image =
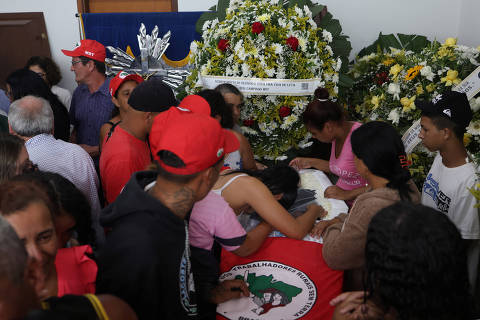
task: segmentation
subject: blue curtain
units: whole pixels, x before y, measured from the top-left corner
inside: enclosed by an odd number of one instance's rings
[[[146,25],[147,34],[150,34],[156,24],[159,29],[159,37],[162,37],[169,29],[172,33],[170,40],[170,45],[165,54],[168,59],[176,61],[181,60],[187,57],[189,52],[190,44],[193,40],[200,40],[202,36],[195,31],[195,23],[203,12],[169,12],[167,13],[89,13],[81,15],[83,23],[85,38],[97,40],[104,45],[116,47],[126,50],[127,45],[129,44],[135,56],[139,55],[137,36],[142,21]],[[110,55],[107,49],[107,56],[111,56]]]

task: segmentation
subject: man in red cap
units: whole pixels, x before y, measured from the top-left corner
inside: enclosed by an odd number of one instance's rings
[[[107,203],[112,203],[135,171],[143,171],[151,162],[151,156],[147,138],[155,116],[159,113],[166,110],[171,106],[177,104],[173,91],[161,81],[154,79],[144,82],[142,77],[122,71],[115,76],[110,82],[110,91],[114,104],[125,111],[121,122],[113,127],[107,135],[104,142],[100,158],[100,173],[104,192]]]
[[[108,292],[123,298],[136,312],[140,319],[191,319],[196,317],[197,309],[193,276],[191,268],[187,221],[194,203],[204,198],[216,181],[223,164],[224,155],[239,148],[239,142],[231,132],[224,130],[216,120],[206,114],[187,112],[165,112],[155,118],[150,136],[153,157],[157,162],[157,170],[138,172],[134,174],[114,203],[105,209],[102,218],[102,225],[111,230],[107,235],[107,243],[99,253],[98,261],[97,293]],[[246,284],[241,280],[222,281],[212,292],[212,301],[217,303],[249,294]],[[163,114],[169,114],[169,121],[165,121]],[[159,125],[162,130],[155,130]]]
[[[105,62],[106,54],[105,47],[100,43],[94,40],[84,39],[77,48],[71,51],[67,50],[61,50],[64,54],[72,58],[71,65],[71,69],[75,74],[75,80],[79,85],[73,93],[70,108],[70,119],[71,123],[74,127],[72,134],[71,140],[84,148],[93,158],[98,165],[99,148],[99,131],[103,123],[109,121],[113,106],[109,92],[109,81],[106,77],[105,72]]]

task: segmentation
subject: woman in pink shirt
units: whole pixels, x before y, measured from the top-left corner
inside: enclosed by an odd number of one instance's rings
[[[347,204],[351,205],[356,197],[367,190],[367,183],[360,175],[356,169],[350,141],[351,133],[356,129],[361,126],[361,123],[348,121],[346,119],[342,107],[335,102],[328,99],[329,95],[328,91],[323,88],[317,88],[315,92],[315,99],[308,104],[306,109],[303,114],[303,120],[307,129],[315,139],[325,143],[332,143],[331,153],[329,161],[315,158],[309,158],[297,157],[290,162],[290,165],[298,169],[310,168],[312,167],[326,172],[330,172],[338,176],[336,185],[328,187],[325,191],[324,197],[333,198],[347,201]]]

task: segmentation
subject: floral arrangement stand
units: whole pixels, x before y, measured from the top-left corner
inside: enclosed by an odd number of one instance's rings
[[[337,98],[338,91],[351,85],[351,80],[341,72],[346,72],[348,67],[346,62],[351,49],[347,37],[341,34],[340,23],[326,11],[326,7],[307,1],[292,0],[288,1],[267,0],[225,1],[220,0],[216,7],[211,7],[216,12],[208,12],[198,20],[197,26],[202,32],[203,42],[194,42],[191,47],[193,71],[191,76],[185,82],[185,94],[195,93],[203,88],[202,77],[217,76],[251,79],[252,78],[292,81],[300,79],[316,80],[318,85],[328,89],[333,100]],[[246,94],[241,116],[243,123],[242,130],[249,140],[257,158],[265,160],[283,160],[287,158],[287,152],[293,148],[304,148],[310,146],[309,137],[300,117],[311,97],[303,95],[260,95]]]
[[[449,38],[444,43],[426,41],[426,37],[398,35],[399,40],[393,35],[381,36],[376,42],[377,51],[372,51],[375,44],[361,51],[366,55],[357,58],[350,72],[354,80],[352,93],[346,97],[351,117],[364,121],[381,120],[390,122],[402,135],[421,116],[421,112],[416,108],[415,101],[420,100],[430,100],[439,94],[451,90],[480,65],[480,49],[457,45],[455,38]],[[464,137],[464,142],[474,161],[479,162],[480,156],[480,98],[474,97],[470,101],[474,116]],[[433,154],[420,145],[413,150],[409,160],[413,162],[410,169],[416,183],[421,187],[433,160]]]

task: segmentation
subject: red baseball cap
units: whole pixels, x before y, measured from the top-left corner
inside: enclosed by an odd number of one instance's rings
[[[198,95],[188,95],[182,100],[178,106],[178,108],[182,111],[197,113],[198,113],[210,116],[211,112],[211,109],[209,104],[206,99]]]
[[[130,80],[134,81],[138,84],[144,81],[144,79],[140,76],[136,74],[127,72],[125,71],[121,71],[113,78],[110,81],[109,87],[109,91],[112,97],[114,96],[120,86],[125,82]]]
[[[187,112],[177,112],[166,124],[162,118],[161,114],[155,118],[150,135],[150,142],[155,142],[151,146],[154,159],[167,171],[173,174],[184,175],[194,174],[202,171],[212,166],[225,156],[225,154],[230,153],[238,149],[240,145],[238,140],[234,134],[228,130],[221,128],[219,122],[213,118],[203,114]],[[184,162],[185,166],[178,168],[167,165],[158,157],[158,151],[165,150],[172,152]]]
[[[100,62],[105,62],[106,55],[106,51],[104,46],[100,43],[94,40],[86,39],[80,41],[80,45],[73,50],[72,51],[63,49],[61,50],[66,56],[75,57],[83,56]]]

